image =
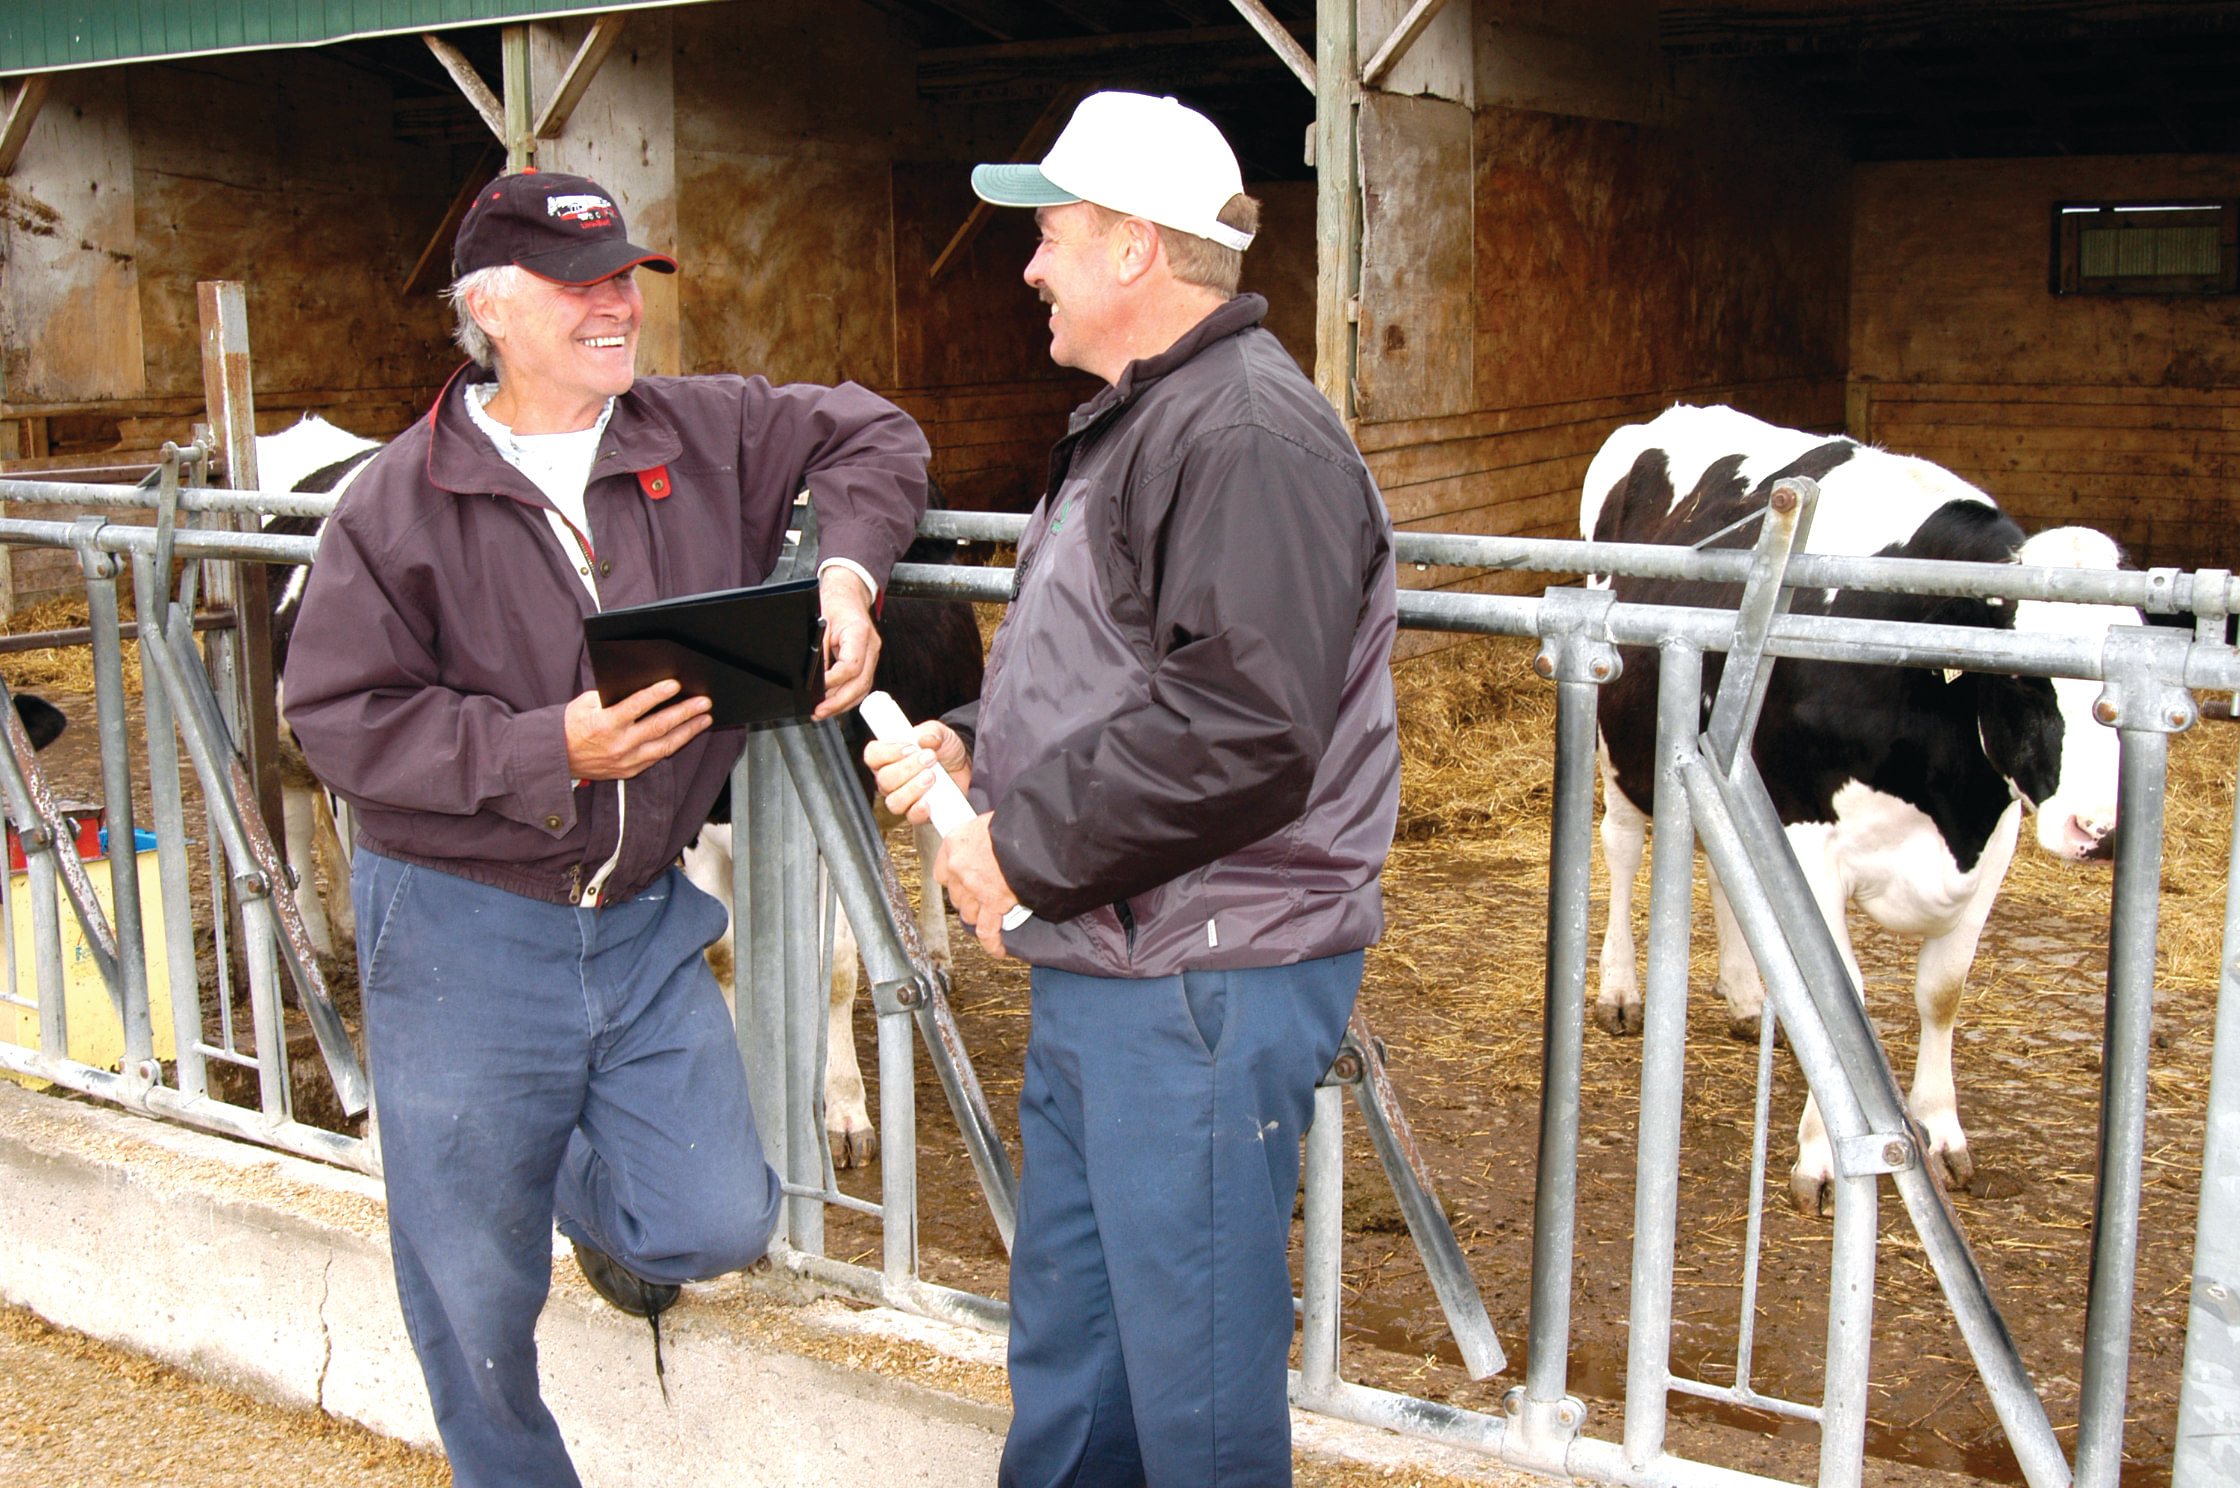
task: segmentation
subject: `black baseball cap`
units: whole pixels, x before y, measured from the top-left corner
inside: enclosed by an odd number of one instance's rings
[[[453,278],[481,269],[513,263],[542,278],[565,285],[588,285],[639,265],[670,274],[677,268],[673,258],[629,242],[623,216],[607,191],[585,177],[531,170],[499,177],[481,191],[461,223],[454,242]]]

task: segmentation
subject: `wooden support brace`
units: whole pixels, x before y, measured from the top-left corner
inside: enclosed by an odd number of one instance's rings
[[[449,74],[501,144],[507,140],[504,111],[498,99],[465,56],[447,41],[434,33],[425,33],[422,38],[427,47]]]
[[[448,283],[452,247],[461,221],[481,191],[496,175],[497,145],[486,146],[425,247],[400,290],[400,294],[407,298]]]
[[[507,149],[506,170],[510,175],[535,168],[536,138],[533,127],[532,84],[528,42],[528,27],[524,24],[501,27],[503,139]]]
[[[1277,54],[1298,80],[1311,92],[1318,89],[1316,63],[1301,44],[1266,7],[1260,0],[1230,0],[1236,10]]]
[[[1087,89],[1077,85],[1061,90],[1050,102],[1032,126],[1011,158],[1011,163],[1027,163],[1041,158]],[[965,220],[955,232],[928,271],[929,281],[937,281],[947,269],[974,241],[996,208],[983,200],[976,202]]]
[[[1400,58],[1444,8],[1446,0],[1417,0],[1363,67],[1363,85],[1376,88]]]
[[[4,117],[0,117],[0,176],[12,174],[29,133],[51,90],[54,75],[50,73],[34,73],[24,77],[6,102]]]
[[[626,19],[623,13],[607,13],[597,17],[566,68],[555,92],[536,119],[534,134],[538,139],[553,139],[561,136],[571,115],[618,39]]]

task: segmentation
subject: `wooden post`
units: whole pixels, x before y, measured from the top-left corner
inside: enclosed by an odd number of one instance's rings
[[[238,619],[230,642],[233,688],[220,687],[220,698],[232,701],[237,739],[269,830],[278,835],[284,826],[278,755],[276,693],[270,626],[270,604],[265,564],[249,562],[214,564],[209,589],[211,599],[230,603]],[[197,284],[206,406],[224,466],[224,484],[231,489],[258,489],[254,405],[244,286],[238,281],[202,281]],[[230,648],[213,633],[213,660]],[[237,519],[241,528],[257,530],[254,516]],[[160,596],[136,596],[136,603],[160,602]]]
[[[1356,418],[1354,379],[1362,220],[1358,113],[1361,98],[1357,0],[1318,0],[1316,28],[1317,116],[1315,154],[1318,183],[1317,210],[1316,383],[1351,432]]]
[[[501,29],[502,88],[507,156],[506,173],[511,174],[535,168],[536,163],[536,140],[530,71],[528,29],[526,25],[512,25]]]

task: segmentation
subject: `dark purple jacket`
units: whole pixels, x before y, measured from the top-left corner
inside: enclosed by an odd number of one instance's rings
[[[593,683],[580,622],[595,606],[545,516],[549,501],[471,422],[463,400],[472,372],[453,378],[428,416],[385,448],[348,490],[325,527],[291,642],[285,676],[285,714],[314,772],[356,807],[359,841],[373,851],[546,901],[569,903],[623,840],[622,858],[604,888],[607,901],[630,897],[658,878],[696,834],[741,748],[743,729],[712,729],[628,782],[626,813],[614,781],[574,787],[566,761],[563,708]],[[881,581],[909,542],[924,506],[927,441],[909,416],[859,386],[783,385],[727,376],[643,377],[615,402],[585,494],[601,604],[609,608],[761,582],[776,565],[793,496],[806,483],[818,514],[821,558],[852,558]]]
[[[974,727],[973,793],[993,809],[992,848],[1014,892],[1038,917],[1004,936],[1008,949],[1031,964],[1099,976],[1137,978],[1295,963],[1367,947],[1382,933],[1380,873],[1394,834],[1400,766],[1389,659],[1396,628],[1395,569],[1388,512],[1360,454],[1325,401],[1260,321],[1266,301],[1244,294],[1222,305],[1165,353],[1139,361],[1077,413],[1052,456],[1050,486],[1020,542],[1014,600],[996,637],[976,713],[952,719]]]

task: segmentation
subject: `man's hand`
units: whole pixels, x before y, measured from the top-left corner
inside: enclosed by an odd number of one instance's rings
[[[935,863],[935,877],[950,896],[963,919],[974,928],[984,947],[998,959],[1006,956],[1001,933],[1003,915],[1019,901],[1009,885],[994,854],[990,835],[991,813],[981,815],[945,837]]]
[[[569,702],[564,713],[568,768],[572,780],[630,779],[670,755],[710,726],[710,700],[695,696],[663,707],[682,687],[675,679],[657,682],[607,709],[594,689]]]
[[[824,621],[825,697],[812,715],[820,721],[851,708],[872,690],[881,641],[870,611],[871,595],[860,577],[838,564],[825,569],[819,579],[820,606]]]
[[[934,781],[933,768],[938,762],[955,780],[961,790],[969,790],[972,762],[961,738],[946,725],[931,719],[916,726],[916,746],[891,744],[872,739],[864,750],[864,763],[873,770],[875,782],[890,812],[919,824],[930,819],[925,799]]]

